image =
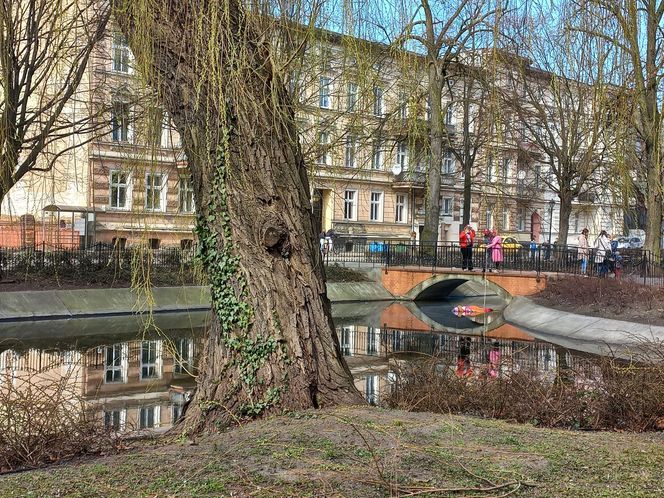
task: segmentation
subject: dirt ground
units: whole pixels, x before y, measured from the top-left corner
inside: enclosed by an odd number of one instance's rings
[[[586,315],[657,325],[664,325],[664,287],[646,286],[625,280],[570,277],[548,280],[546,289],[531,298],[538,304],[565,311]]]
[[[664,464],[664,434],[593,433],[537,429],[528,425],[516,425],[493,420],[426,413],[412,413],[368,407],[358,407],[293,413],[247,424],[220,434],[194,439],[146,441],[120,454],[84,458],[45,469],[0,476],[0,497],[37,496],[43,497],[144,496],[328,497],[443,496],[487,497],[492,496],[564,497],[664,496],[661,469]]]

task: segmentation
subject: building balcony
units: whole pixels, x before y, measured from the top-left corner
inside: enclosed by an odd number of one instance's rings
[[[426,185],[426,175],[424,171],[407,170],[395,175],[394,179],[393,188],[407,188],[424,189]]]

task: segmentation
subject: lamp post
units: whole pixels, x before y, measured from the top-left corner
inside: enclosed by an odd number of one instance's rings
[[[553,219],[553,210],[555,206],[555,201],[556,200],[552,199],[548,201],[549,211],[549,228],[548,241],[549,247],[551,244],[552,231]]]

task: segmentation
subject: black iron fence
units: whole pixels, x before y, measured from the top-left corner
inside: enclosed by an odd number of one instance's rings
[[[122,249],[102,244],[85,249],[67,249],[42,246],[23,248],[0,248],[0,278],[26,280],[37,277],[82,280],[93,282],[124,281],[131,281],[137,273],[154,276],[157,280],[167,274],[172,276],[174,280],[188,282],[194,280],[195,250],[175,248],[151,249],[140,246]]]
[[[637,249],[622,249],[615,252],[608,252],[590,248],[584,257],[577,246],[560,246],[543,244],[532,249],[527,245],[503,247],[500,261],[494,261],[495,255],[491,249],[487,250],[483,245],[476,245],[472,251],[473,270],[491,272],[499,271],[572,274],[593,277],[611,277],[638,280],[645,284],[664,286],[664,264],[661,259],[657,259],[648,251]],[[459,245],[454,243],[439,244],[432,246],[396,241],[355,241],[342,239],[335,242],[333,248],[325,247],[322,251],[325,264],[346,264],[355,263],[359,266],[372,266],[403,267],[412,266],[436,269],[462,269],[462,257]]]
[[[100,244],[87,249],[52,249],[42,246],[34,248],[0,248],[0,277],[24,280],[36,276],[78,279],[88,281],[131,280],[137,271],[154,279],[155,283],[160,283],[160,276],[167,275],[179,277],[178,283],[194,281],[196,270],[196,249],[167,248],[153,249],[142,247],[120,248]],[[607,254],[591,248],[585,258],[580,257],[579,248],[572,246],[539,246],[532,250],[528,246],[504,247],[502,251],[502,261],[495,261],[491,250],[487,251],[483,245],[476,245],[472,252],[473,271],[499,271],[572,274],[593,277],[610,277],[638,280],[645,284],[664,286],[664,272],[662,260],[656,260],[650,252],[638,249],[626,249]],[[429,246],[393,240],[377,241],[362,241],[338,238],[331,247],[326,244],[322,249],[323,262],[328,265],[333,264],[382,267],[403,267],[412,266],[435,269],[462,269],[462,256],[458,244],[450,243]]]

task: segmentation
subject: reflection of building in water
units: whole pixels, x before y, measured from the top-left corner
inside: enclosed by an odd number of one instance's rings
[[[486,336],[472,336],[443,332],[370,327],[365,325],[346,325],[337,328],[341,350],[355,378],[355,385],[370,403],[378,403],[392,389],[396,376],[392,366],[420,355],[425,356],[434,356],[451,365],[455,363],[460,347],[461,337],[471,337],[470,364],[478,366],[488,363],[488,354],[496,341],[501,354],[501,371],[516,371],[527,368],[536,370],[547,375],[559,373],[558,369],[566,369],[582,372],[587,370],[588,365],[585,359],[550,343],[535,340],[523,332],[508,325],[504,325],[488,332]]]
[[[31,349],[25,351],[7,350],[0,353],[0,389],[10,383],[15,391],[20,392],[22,384],[40,385],[47,389],[65,385],[74,397],[83,399],[88,407],[94,411],[107,428],[117,430],[167,428],[181,416],[186,391],[194,386],[193,375],[200,352],[200,337],[184,337],[129,341],[95,347],[84,352]],[[178,386],[178,390],[173,393],[172,386]]]

